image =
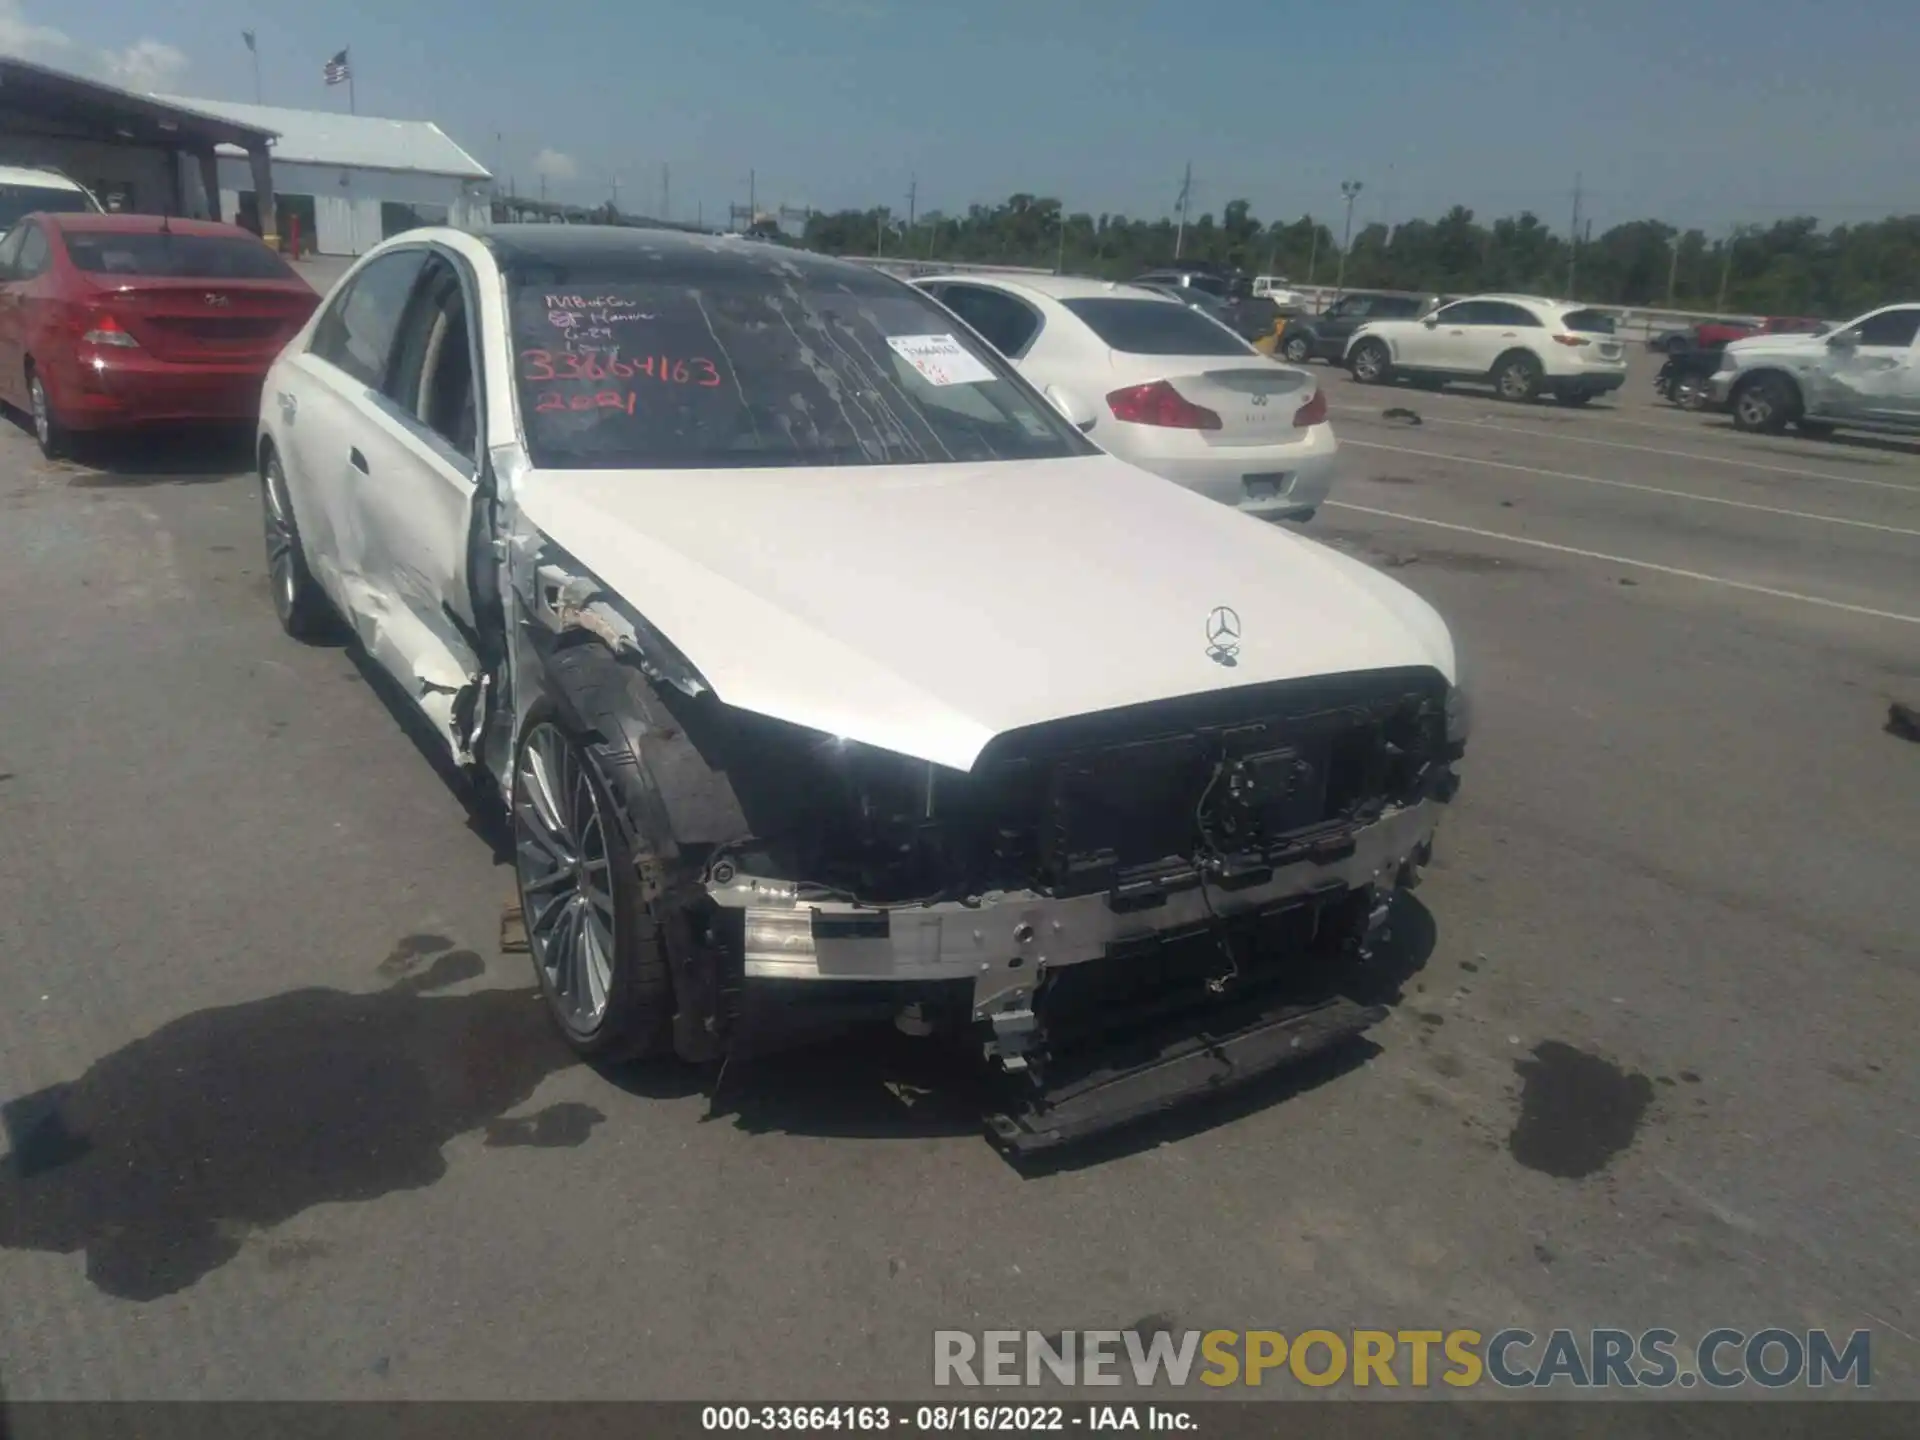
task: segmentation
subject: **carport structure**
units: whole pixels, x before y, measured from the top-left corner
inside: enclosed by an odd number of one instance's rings
[[[276,244],[270,149],[276,133],[13,57],[0,57],[0,145],[16,163],[53,165],[85,183],[103,173],[129,178],[135,197],[134,210],[218,217],[219,185],[215,147],[226,143],[243,149],[249,159],[267,243]],[[197,162],[198,186],[189,186],[188,177]]]

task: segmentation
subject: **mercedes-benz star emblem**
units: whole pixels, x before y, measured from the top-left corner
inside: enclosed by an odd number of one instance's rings
[[[1241,621],[1236,611],[1223,605],[1214,609],[1207,618],[1206,633],[1208,644],[1207,657],[1224,666],[1231,667],[1236,666],[1241,632]]]

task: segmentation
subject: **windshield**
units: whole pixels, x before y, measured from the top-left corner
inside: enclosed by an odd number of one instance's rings
[[[1064,300],[1062,306],[1082,321],[1110,348],[1125,354],[1200,356],[1245,356],[1250,348],[1217,324],[1184,305],[1155,300],[1100,297]]]
[[[93,207],[81,191],[63,187],[44,187],[7,184],[0,186],[0,233],[10,229],[24,216],[34,213],[71,213],[92,211]]]
[[[508,275],[520,403],[532,460],[551,468],[722,468],[825,465],[857,466],[1043,459],[1098,453],[1054,409],[919,291],[883,275],[806,273],[775,255],[748,264],[737,254],[703,260],[677,276],[658,258],[602,258],[581,266],[521,262]]]
[[[252,237],[150,232],[81,231],[67,230],[64,237],[69,257],[78,268],[87,272],[119,275],[213,279],[291,279],[295,274],[280,256]]]

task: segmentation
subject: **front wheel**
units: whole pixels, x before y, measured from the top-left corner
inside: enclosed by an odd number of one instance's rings
[[[549,717],[531,724],[521,744],[513,773],[512,802],[516,872],[525,928],[540,990],[551,1016],[569,1045],[584,1058],[641,1059],[664,1053],[671,1048],[673,1011],[672,984],[662,929],[639,893],[635,863],[618,827],[610,797],[580,741]]]
[[[1383,342],[1371,339],[1363,341],[1354,349],[1348,360],[1350,372],[1355,381],[1364,384],[1384,383],[1390,377],[1391,367],[1390,356]]]
[[[1284,358],[1293,364],[1305,364],[1312,356],[1312,347],[1309,338],[1303,335],[1284,338],[1282,347]]]
[[[284,631],[295,639],[310,641],[324,636],[333,618],[328,600],[309,569],[288,494],[286,479],[279,456],[269,449],[261,474],[264,539],[269,577],[277,616]]]
[[[1531,401],[1539,392],[1543,368],[1531,354],[1519,353],[1503,357],[1496,365],[1493,378],[1496,391],[1502,399],[1515,402]]]
[[[1797,408],[1794,394],[1786,382],[1778,376],[1763,375],[1746,382],[1736,393],[1731,407],[1735,428],[1748,433],[1777,434],[1784,430]]]

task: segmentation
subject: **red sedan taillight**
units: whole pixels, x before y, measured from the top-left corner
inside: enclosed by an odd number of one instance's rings
[[[1116,390],[1106,397],[1111,413],[1118,420],[1159,427],[1201,430],[1218,430],[1222,428],[1220,415],[1185,399],[1165,380]]]
[[[1306,428],[1327,422],[1328,408],[1325,392],[1316,390],[1313,396],[1294,413],[1293,422],[1296,428]]]
[[[115,317],[109,313],[95,311],[82,322],[87,327],[81,335],[82,343],[122,348],[138,348],[138,341],[124,329]]]

